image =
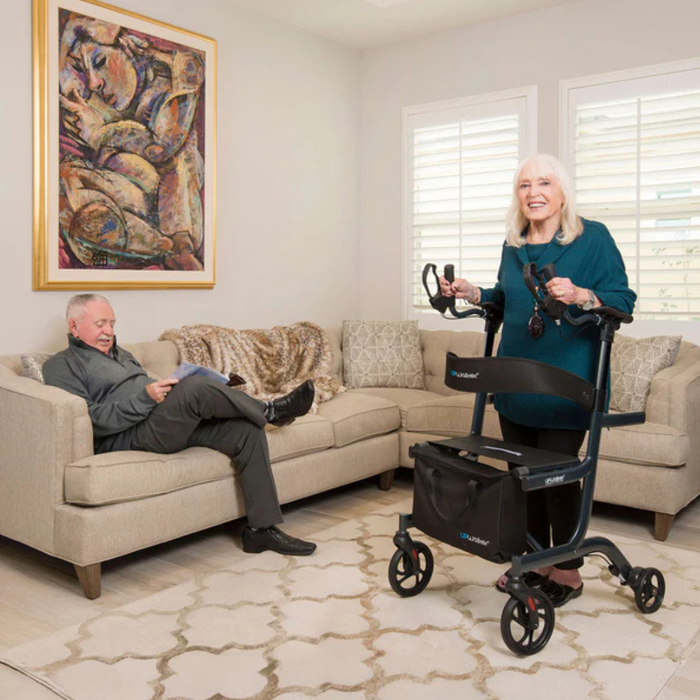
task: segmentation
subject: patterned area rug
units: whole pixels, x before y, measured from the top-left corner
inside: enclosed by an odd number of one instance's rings
[[[632,564],[660,569],[666,575],[667,591],[663,608],[648,617],[637,611],[632,592],[611,577],[602,559],[588,559],[584,570],[585,594],[557,612],[557,624],[549,644],[536,656],[520,658],[508,651],[500,635],[500,615],[507,598],[492,586],[503,568],[411,532],[429,544],[435,557],[435,572],[427,589],[413,598],[399,598],[388,585],[388,562],[395,550],[392,541],[401,509],[394,506],[317,534],[320,549],[313,557],[296,559],[269,553],[245,557],[229,568],[197,578],[4,654],[4,660],[61,690],[71,700],[196,700],[254,698],[258,700],[431,700],[533,700],[554,693],[562,700],[652,700],[662,688],[693,644],[700,625],[700,553],[643,540],[614,538]]]

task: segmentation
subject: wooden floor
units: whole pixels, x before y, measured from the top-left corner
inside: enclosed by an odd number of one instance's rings
[[[107,562],[103,565],[102,596],[94,601],[84,599],[72,566],[8,539],[0,537],[0,651],[39,638],[190,579],[195,573],[217,571],[243,556],[239,545],[242,522],[238,521]],[[285,530],[291,534],[302,537],[406,499],[412,493],[412,470],[400,469],[397,474],[393,488],[387,492],[378,490],[376,479],[368,480],[284,506]],[[595,503],[591,527],[652,540],[654,522],[652,513]],[[667,543],[700,551],[700,498],[677,516]],[[700,645],[686,662],[688,677],[680,677],[681,688],[686,688],[688,678],[692,680],[700,668]],[[661,694],[658,700],[674,700],[684,698],[700,698],[700,693],[689,695],[673,689],[673,694]],[[17,699],[42,696],[14,694]],[[0,665],[0,690],[3,686],[3,669]],[[691,685],[700,688],[700,682]]]

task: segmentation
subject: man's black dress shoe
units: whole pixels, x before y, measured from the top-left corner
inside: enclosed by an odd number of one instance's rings
[[[312,380],[307,380],[291,392],[285,396],[271,401],[271,418],[268,422],[280,428],[293,422],[295,418],[305,415],[311,408],[313,402],[315,391],[314,385]]]
[[[301,556],[311,555],[316,549],[316,544],[289,536],[275,526],[255,530],[247,526],[243,529],[242,538],[243,551],[247,553],[259,553],[269,550],[282,554]]]

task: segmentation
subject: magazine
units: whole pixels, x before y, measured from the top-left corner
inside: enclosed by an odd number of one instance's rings
[[[229,377],[213,369],[185,362],[182,362],[170,376],[171,378],[175,378],[181,380],[189,376],[197,374],[206,376],[222,383],[227,384],[229,383]]]

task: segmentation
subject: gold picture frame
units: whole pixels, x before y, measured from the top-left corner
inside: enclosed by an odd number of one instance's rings
[[[216,243],[215,209],[216,193],[216,40],[94,0],[33,0],[34,160],[33,290],[74,290],[212,288],[215,283]]]

